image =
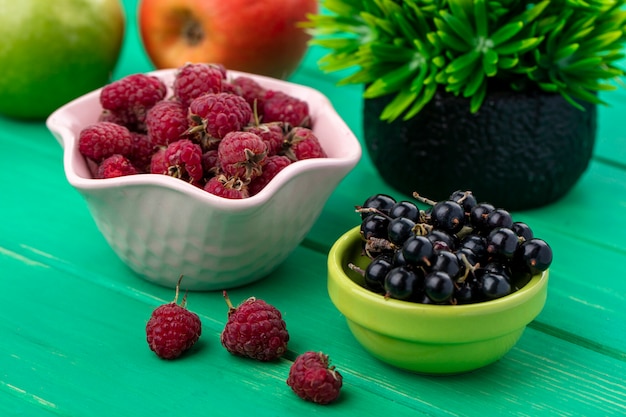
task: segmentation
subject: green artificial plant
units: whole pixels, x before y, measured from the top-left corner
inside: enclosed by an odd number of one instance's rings
[[[309,16],[304,25],[313,35],[312,43],[328,49],[328,53],[319,61],[320,69],[329,72],[353,69],[338,85],[365,84],[364,98],[374,98],[393,93],[393,99],[382,112],[381,119],[391,121],[398,118],[409,119],[419,112],[433,97],[438,90],[469,98],[471,112],[479,111],[489,87],[504,86],[514,91],[526,91],[533,88],[560,94],[574,106],[583,109],[577,101],[584,100],[597,104],[603,104],[597,92],[616,88],[615,81],[625,73],[617,65],[624,56],[622,47],[626,38],[626,13],[623,9],[626,0],[548,0],[544,1],[484,0],[321,0],[321,12]]]

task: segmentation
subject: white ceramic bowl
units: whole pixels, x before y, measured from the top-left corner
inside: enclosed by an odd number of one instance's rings
[[[336,112],[328,99],[321,93],[311,88],[275,79],[229,70],[229,76],[235,77],[244,75],[252,78],[266,88],[281,91],[308,102],[315,133],[329,157],[298,161],[286,167],[259,193],[246,199],[231,200],[215,196],[183,181],[166,175],[143,174],[107,179],[92,179],[85,159],[78,151],[78,134],[83,127],[96,121],[100,113],[99,90],[89,93],[59,108],[47,120],[47,126],[64,148],[64,169],[68,181],[85,199],[97,226],[117,255],[138,275],[157,284],[174,287],[181,273],[185,275],[185,287],[191,290],[216,290],[240,286],[263,278],[283,262],[304,238],[318,217],[329,196],[361,158],[361,146],[353,133]],[[171,87],[176,69],[151,71]]]

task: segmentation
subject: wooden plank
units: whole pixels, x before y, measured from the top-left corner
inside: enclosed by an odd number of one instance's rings
[[[174,409],[184,412],[200,412],[212,402],[244,395],[246,404],[236,404],[236,412],[255,412],[260,415],[295,415],[317,409],[295,398],[283,384],[292,358],[306,350],[324,350],[345,377],[345,399],[323,412],[357,411],[366,415],[379,415],[383,412],[405,415],[416,412],[450,415],[483,415],[484,410],[515,415],[536,415],[537,411],[567,416],[570,409],[583,414],[596,410],[604,415],[618,415],[626,410],[626,386],[620,375],[626,370],[626,363],[531,329],[526,332],[516,347],[498,363],[476,372],[450,377],[431,377],[412,374],[382,364],[362,350],[349,333],[343,317],[336,311],[326,296],[323,255],[299,248],[279,271],[260,283],[229,291],[234,302],[253,295],[275,304],[284,314],[291,336],[289,356],[277,363],[263,364],[230,356],[219,344],[219,334],[226,319],[226,307],[219,292],[190,293],[188,306],[202,317],[204,327],[201,342],[188,357],[172,362],[161,361],[149,351],[144,339],[143,327],[153,307],[172,300],[172,290],[151,285],[124,274],[109,276],[92,269],[75,270],[53,258],[33,254],[27,261],[12,257],[2,261],[19,275],[11,279],[4,278],[0,324],[6,342],[0,347],[5,382],[54,405],[65,414],[83,414],[95,409],[125,413],[133,403],[146,403],[135,415],[152,415]],[[271,408],[266,402],[274,397]],[[100,395],[90,395],[95,388]]]

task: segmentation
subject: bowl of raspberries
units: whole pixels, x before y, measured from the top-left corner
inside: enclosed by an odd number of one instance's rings
[[[373,194],[363,204],[356,206],[360,223],[337,240],[329,252],[328,265],[328,291],[332,302],[345,317],[350,330],[360,344],[376,358],[402,369],[425,374],[453,374],[472,371],[498,361],[516,344],[527,326],[543,309],[547,295],[548,271],[552,261],[552,248],[524,222],[514,221],[510,213],[487,202],[478,202],[471,191],[456,191],[447,199],[435,202],[415,194],[416,200],[398,200],[386,194]]]
[[[63,163],[67,180],[84,198],[97,226],[116,254],[138,275],[152,282],[174,288],[181,273],[189,290],[221,290],[246,284],[264,278],[281,263],[302,240],[318,217],[329,196],[361,158],[361,147],[355,136],[323,94],[309,87],[271,78],[229,70],[218,64],[193,63],[177,68],[128,75],[66,104],[49,116],[46,125],[64,149]]]

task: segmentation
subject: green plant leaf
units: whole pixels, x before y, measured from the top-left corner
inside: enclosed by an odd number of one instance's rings
[[[419,68],[419,64],[415,61],[411,61],[386,74],[382,77],[377,79],[369,86],[368,86],[364,92],[364,97],[371,98],[387,94],[400,90],[405,82],[414,76],[416,72]]]
[[[483,102],[486,95],[486,83],[482,83],[479,88],[477,92],[473,95],[472,96],[470,102],[470,112],[472,113],[476,113],[480,108]]]
[[[495,47],[495,51],[502,55],[509,55],[514,53],[521,54],[530,50],[536,47],[543,41],[543,37],[535,37],[533,38],[525,39],[514,41]]]
[[[445,46],[458,52],[463,52],[467,51],[470,47],[468,43],[454,35],[447,32],[442,31],[438,31],[436,34]]]
[[[481,86],[485,85],[486,86],[484,74],[482,72],[476,71],[470,80],[465,87],[463,91],[464,97],[469,97],[474,95],[480,90]]]
[[[448,64],[445,70],[448,74],[459,70],[465,67],[475,64],[481,56],[480,51],[472,50],[462,55],[461,55]]]
[[[498,68],[498,54],[493,50],[489,50],[483,54],[482,65],[485,73],[488,77],[492,77],[496,75]]]
[[[558,61],[571,56],[579,49],[580,45],[581,44],[575,43],[574,43],[558,49],[555,54],[554,59]]]
[[[478,37],[486,38],[488,35],[488,19],[486,7],[484,0],[474,0],[474,12],[476,27],[476,33]]]
[[[499,45],[504,42],[508,41],[514,36],[519,33],[522,28],[525,27],[523,23],[518,21],[507,24],[503,26],[494,32],[490,37],[494,45]]]
[[[405,89],[398,92],[394,98],[385,106],[380,115],[380,120],[386,120],[391,122],[401,116],[404,111],[417,99],[418,95],[417,93],[414,93]]]
[[[499,67],[506,70],[506,69],[510,69],[514,67],[519,63],[519,58],[515,55],[511,57],[499,57],[498,64]]]
[[[611,45],[615,42],[623,38],[625,32],[619,31],[615,31],[607,33],[596,35],[593,39],[588,40],[581,45],[581,52],[587,53],[591,53],[593,51],[604,49]]]
[[[450,29],[457,35],[462,39],[470,40],[474,38],[475,36],[473,29],[469,23],[465,20],[461,20],[455,16],[444,11],[441,11],[440,15]]]
[[[433,83],[434,84],[427,84],[424,93],[421,98],[419,98],[407,112],[403,118],[403,120],[409,120],[415,116],[423,107],[431,101],[435,94],[437,90],[437,85]]]

